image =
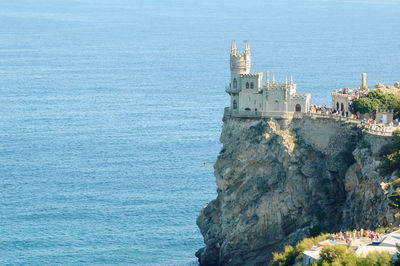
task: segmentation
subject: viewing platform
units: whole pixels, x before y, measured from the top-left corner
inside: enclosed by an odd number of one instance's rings
[[[247,118],[263,118],[286,119],[303,119],[304,117],[308,117],[312,119],[328,119],[337,122],[346,123],[350,123],[355,125],[363,130],[364,132],[375,135],[388,136],[392,136],[392,132],[397,129],[400,129],[400,126],[383,126],[379,124],[371,126],[366,122],[362,120],[333,114],[314,113],[310,112],[306,113],[296,112],[266,112],[244,111],[235,111],[231,112],[229,107],[224,107],[224,117]]]

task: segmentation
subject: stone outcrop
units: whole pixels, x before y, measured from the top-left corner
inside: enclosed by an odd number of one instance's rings
[[[398,97],[400,97],[400,82],[395,82],[393,86],[391,85],[385,86],[385,85],[381,83],[377,83],[374,88],[375,89],[379,89],[383,91],[385,93],[391,93]]]
[[[390,177],[382,177],[377,170],[379,163],[378,153],[382,146],[390,142],[392,137],[377,136],[364,133],[354,125],[321,118],[317,119],[308,118],[294,119],[288,124],[284,124],[280,121],[263,119],[246,119],[225,117],[220,140],[223,145],[214,167],[218,194],[217,198],[210,202],[200,213],[197,223],[204,238],[205,246],[196,253],[201,265],[265,265],[271,258],[273,251],[281,251],[284,245],[294,244],[301,239],[308,236],[310,228],[319,224],[324,231],[336,231],[354,228],[374,228],[395,222],[394,211],[389,208],[387,196],[383,183],[392,181]]]

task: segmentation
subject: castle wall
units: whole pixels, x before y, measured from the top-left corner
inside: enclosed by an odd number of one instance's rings
[[[269,112],[283,111],[287,111],[285,108],[285,91],[281,89],[271,89],[266,92],[267,94],[267,102],[266,111]]]
[[[239,111],[255,111],[256,108],[257,110],[258,111],[263,111],[263,98],[261,93],[243,93],[243,92],[239,94]],[[246,108],[250,109],[251,110],[246,110]]]
[[[257,91],[261,89],[262,87],[262,74],[261,72],[259,73],[252,73],[240,75],[241,83],[241,87],[242,91]],[[251,84],[253,84],[253,88],[252,89]],[[248,88],[247,86],[248,84]]]
[[[310,104],[310,94],[295,94],[297,95],[292,95],[290,98],[289,111],[296,111],[296,105],[300,105],[301,108],[301,112],[305,113],[309,110]]]

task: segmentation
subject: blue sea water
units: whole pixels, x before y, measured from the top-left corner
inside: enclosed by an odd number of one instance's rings
[[[217,195],[213,172],[202,163],[215,161],[220,148],[219,139],[223,109],[230,102],[223,89],[229,82],[229,58],[230,40],[237,39],[240,51],[244,46],[239,40],[250,39],[253,72],[270,71],[280,82],[292,73],[299,92],[312,92],[312,103],[330,104],[329,93],[333,88],[359,86],[362,72],[367,72],[369,87],[378,82],[390,84],[400,80],[400,2],[396,0],[213,1],[173,0],[156,1],[100,0],[17,0],[0,1],[0,264],[72,264],[196,265],[195,251],[204,245],[195,221],[200,210]]]

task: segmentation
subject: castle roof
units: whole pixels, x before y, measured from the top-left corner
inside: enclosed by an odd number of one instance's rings
[[[242,74],[239,76],[246,77],[255,77],[263,74],[261,73],[263,72],[259,72],[257,73],[252,73]]]

